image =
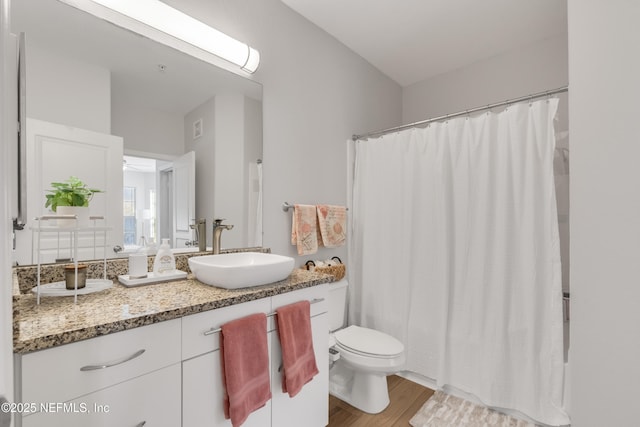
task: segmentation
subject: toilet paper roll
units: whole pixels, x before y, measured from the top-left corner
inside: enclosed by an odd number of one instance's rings
[[[147,277],[148,269],[147,256],[143,253],[134,253],[129,255],[129,278],[132,279],[144,278]]]

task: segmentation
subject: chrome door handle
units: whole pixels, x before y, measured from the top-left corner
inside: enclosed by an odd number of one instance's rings
[[[131,355],[115,361],[99,365],[89,365],[81,367],[79,371],[89,371],[105,369],[111,367],[116,366],[134,359],[138,357],[143,354],[147,350],[141,349]]]

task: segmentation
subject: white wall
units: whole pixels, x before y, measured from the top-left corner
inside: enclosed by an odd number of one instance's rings
[[[111,99],[112,111],[112,134],[123,137],[125,149],[149,153],[177,156],[185,153],[184,125],[184,115],[147,107],[130,99],[114,86]]]
[[[515,98],[568,85],[568,47],[566,34],[560,34],[554,37],[534,43],[476,63],[469,66],[416,83],[403,88],[403,123],[409,123]]]
[[[217,95],[185,116],[185,138],[187,151],[196,151],[196,197],[197,203],[196,212],[197,218],[207,218],[207,231],[208,245],[211,245],[211,221],[215,218],[226,218],[225,224],[235,225],[232,230],[223,232],[221,243],[223,248],[234,248],[251,246],[250,240],[252,229],[249,225],[250,212],[249,207],[250,164],[262,156],[262,103],[237,93]],[[194,139],[192,130],[194,121],[202,119],[203,136]]]
[[[26,55],[27,73],[27,116],[33,118],[108,134],[111,133],[111,90],[110,73],[108,69],[61,56],[57,53],[54,54],[34,44],[27,41]]]
[[[259,186],[258,179],[257,161],[262,159],[263,149],[263,114],[262,103],[251,98],[245,97],[244,101],[245,111],[245,144],[244,163],[247,179],[245,194],[247,196],[246,223],[242,226],[247,229],[247,238],[248,246],[261,246],[262,238],[261,230],[256,229],[258,209]]]
[[[127,97],[126,90],[118,90],[117,81],[112,81],[109,69],[62,56],[58,53],[51,53],[35,44],[27,42],[27,116],[42,120],[124,137],[124,149],[168,155],[180,155],[184,153],[184,121],[182,115],[167,112],[147,107]]]
[[[640,381],[640,208],[640,169],[637,164],[640,157],[640,128],[638,124],[638,95],[640,91],[640,60],[637,53],[640,42],[640,2],[620,0],[603,1],[589,0],[569,0],[569,48],[571,135],[573,142],[571,219],[572,283],[572,322],[570,359],[572,366],[572,420],[575,427],[636,426],[640,421],[640,406],[637,398]]]
[[[262,62],[253,78],[263,84],[264,136],[264,246],[271,247],[273,252],[288,255],[295,255],[295,248],[290,245],[291,213],[282,212],[281,205],[285,200],[291,203],[323,203],[346,204],[346,141],[352,134],[400,124],[401,120],[401,88],[339,42],[291,10],[278,0],[222,0],[213,2],[201,0],[172,0],[167,2],[230,35],[260,50]],[[324,257],[335,254],[346,257],[346,247],[335,251],[324,250],[317,255]],[[297,266],[305,262],[302,258],[297,260]]]
[[[209,233],[213,217],[214,195],[214,186],[215,182],[213,165],[215,159],[214,155],[215,139],[214,128],[215,130],[215,99],[213,98],[196,108],[184,117],[184,130],[185,152],[194,151],[196,155],[196,218],[205,218],[207,221],[207,242],[210,247],[211,244],[211,233]],[[203,133],[201,137],[197,138],[193,138],[193,123],[202,118]]]
[[[248,231],[245,224],[247,194],[246,183],[248,177],[245,171],[244,153],[245,149],[244,129],[245,127],[244,96],[240,94],[223,94],[215,97],[215,104],[216,124],[213,130],[215,137],[214,160],[212,164],[214,171],[214,193],[213,218],[226,218],[225,224],[235,225],[232,230],[224,231],[221,237],[221,248],[228,248],[246,247]]]

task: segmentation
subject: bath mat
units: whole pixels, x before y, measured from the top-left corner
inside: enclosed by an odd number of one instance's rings
[[[477,405],[461,398],[450,395],[438,390],[434,394],[410,420],[411,427],[495,427],[535,427],[535,424],[524,421],[482,406]]]

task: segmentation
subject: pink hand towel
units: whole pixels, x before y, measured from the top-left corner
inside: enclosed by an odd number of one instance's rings
[[[346,238],[346,207],[342,206],[324,205],[318,205],[317,210],[319,227],[323,245],[329,248],[338,247],[344,245]]]
[[[289,396],[293,397],[319,372],[316,363],[312,336],[309,301],[302,301],[276,309],[277,314],[278,332],[282,349],[283,375],[283,392],[288,392]]]
[[[266,326],[266,315],[262,312],[226,323],[221,327],[220,344],[223,383],[225,391],[224,405],[225,413],[225,418],[230,419],[233,427],[238,427],[246,420],[250,413],[264,406],[271,397],[269,369],[269,359]]]
[[[305,205],[295,204],[292,223],[291,243],[297,246],[298,255],[307,255],[316,253],[319,245],[319,233],[317,225],[317,221],[316,207],[313,205]]]

